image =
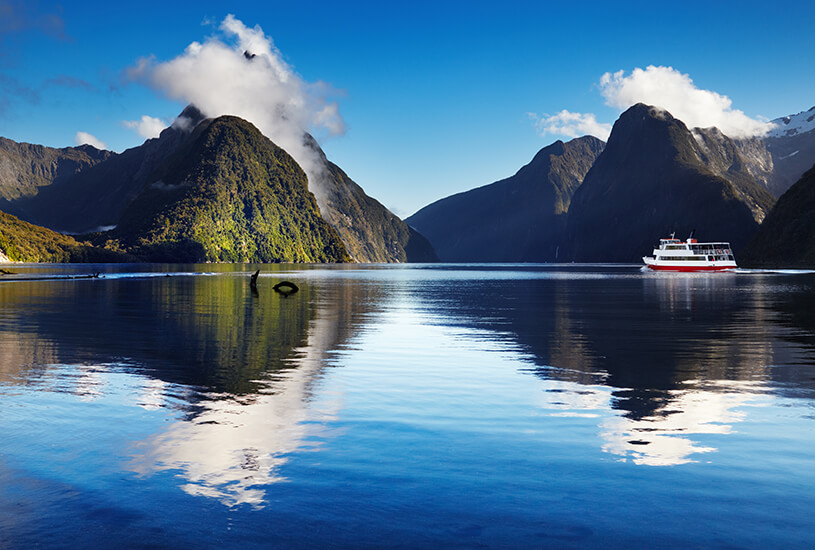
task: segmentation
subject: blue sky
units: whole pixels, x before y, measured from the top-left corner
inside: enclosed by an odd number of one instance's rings
[[[148,116],[170,121],[184,108],[184,98],[168,98],[169,80],[162,85],[131,74],[141,58],[150,58],[155,67],[181,56],[189,44],[214,39],[230,43],[219,26],[230,13],[249,30],[258,25],[303,84],[322,82],[331,85],[326,101],[336,107],[346,130],[338,135],[312,127],[329,158],[342,167],[364,190],[403,217],[437,199],[512,175],[543,146],[571,136],[550,117],[563,111],[594,116],[598,126],[611,125],[628,101],[656,80],[661,87],[647,98],[674,96],[665,86],[687,86],[708,94],[677,93],[671,112],[697,108],[708,99],[730,101],[726,115],[738,110],[749,120],[761,122],[815,106],[815,41],[808,2],[408,2],[198,2],[187,5],[173,2],[64,2],[0,0],[0,137],[58,147],[75,145],[78,131],[90,134],[117,152],[139,144],[145,139],[124,123]],[[703,109],[694,125],[720,124]],[[611,85],[600,85],[603,74],[624,71]]]

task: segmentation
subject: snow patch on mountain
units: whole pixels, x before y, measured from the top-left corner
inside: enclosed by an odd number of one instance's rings
[[[815,106],[806,111],[796,114],[780,118],[770,121],[775,125],[774,129],[770,131],[767,137],[784,137],[798,135],[815,130]]]

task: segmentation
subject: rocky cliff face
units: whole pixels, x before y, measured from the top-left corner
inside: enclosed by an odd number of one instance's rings
[[[682,235],[694,230],[701,239],[730,240],[737,254],[755,232],[774,201],[772,195],[752,177],[738,146],[717,130],[696,130],[694,134],[680,121],[659,108],[638,104],[624,112],[615,124],[606,147],[575,193],[568,216],[567,243],[570,258],[576,261],[637,261],[651,250],[657,239],[674,231]]]
[[[562,259],[560,245],[563,235],[564,217],[569,208],[573,195],[604,146],[603,141],[587,136],[564,143],[560,141],[540,150],[533,159],[513,176],[495,183],[445,198],[424,208],[406,220],[428,238],[443,261],[503,261],[508,262],[531,261],[555,261]]]
[[[769,188],[774,166],[772,158],[762,139],[754,138],[735,140],[728,137],[715,127],[709,128],[693,128],[691,132],[696,141],[698,155],[703,164],[713,173],[729,180],[742,182],[746,181],[758,183],[764,187]]]
[[[321,182],[309,186],[317,199],[322,215],[339,233],[352,259],[359,262],[427,262],[438,261],[436,253],[428,240],[376,200],[372,198],[339,167],[328,160],[316,141],[311,136],[305,135],[306,143],[317,152],[324,166]]]

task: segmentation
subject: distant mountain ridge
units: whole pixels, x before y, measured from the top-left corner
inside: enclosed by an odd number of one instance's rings
[[[555,261],[559,259],[559,250],[565,219],[573,194],[605,145],[602,141],[590,135],[564,143],[559,141],[540,150],[531,161],[514,175],[501,181],[442,199],[425,207],[405,220],[429,239],[442,260],[455,262],[472,261],[492,262]]]
[[[85,152],[90,149],[96,152],[97,162],[89,164],[65,177],[44,180],[35,192],[20,196],[4,206],[7,211],[18,214],[27,221],[62,232],[77,234],[95,230],[103,226],[114,226],[127,205],[143,187],[154,170],[170,155],[189,132],[189,128],[204,118],[195,107],[188,107],[179,116],[174,124],[162,131],[159,137],[149,139],[139,146],[128,149],[121,153],[101,152],[89,146],[81,146]],[[1,173],[0,178],[5,181]]]
[[[783,137],[789,137],[806,133],[815,130],[815,105],[808,110],[800,112],[796,114],[782,117],[772,120],[771,123],[775,125],[774,129],[769,132],[768,137],[776,138]]]
[[[0,210],[27,217],[37,215],[27,212],[26,203],[48,186],[59,185],[80,173],[108,159],[114,153],[99,150],[89,145],[57,149],[40,145],[16,142],[0,137]]]
[[[763,140],[768,151],[772,157],[774,165],[768,188],[779,197],[797,181],[815,162],[815,106],[806,111],[772,120],[777,128],[770,132]]]

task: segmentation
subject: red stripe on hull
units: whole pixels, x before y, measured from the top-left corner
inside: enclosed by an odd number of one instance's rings
[[[736,266],[675,266],[653,265],[646,265],[651,269],[661,271],[693,272],[696,271],[719,271],[736,268]]]

